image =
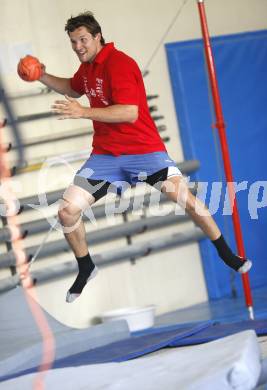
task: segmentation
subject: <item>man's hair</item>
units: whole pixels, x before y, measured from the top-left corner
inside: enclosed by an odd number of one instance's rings
[[[69,18],[65,26],[65,30],[68,34],[78,28],[83,26],[87,29],[89,33],[90,33],[95,37],[99,32],[101,35],[100,43],[103,45],[105,44],[105,41],[102,35],[101,27],[94,17],[93,13],[89,11],[85,11],[87,12],[80,13],[78,16]]]

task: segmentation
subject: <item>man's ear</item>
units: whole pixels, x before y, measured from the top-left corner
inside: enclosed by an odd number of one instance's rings
[[[99,33],[97,33],[94,37],[95,40],[99,40],[99,42],[101,38],[101,34]]]

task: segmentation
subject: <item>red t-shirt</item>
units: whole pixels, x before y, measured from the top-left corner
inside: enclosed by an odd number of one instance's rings
[[[147,103],[145,88],[139,67],[133,59],[115,48],[113,43],[108,43],[100,51],[92,63],[82,63],[78,70],[70,81],[72,89],[81,95],[86,94],[89,100],[91,107],[97,108],[101,108],[116,104],[137,105],[139,110],[138,119],[133,123],[110,123],[93,121],[94,132],[93,141],[93,153],[98,154],[111,154],[117,156],[123,154],[142,154],[160,151],[166,151],[165,146],[150,115]]]

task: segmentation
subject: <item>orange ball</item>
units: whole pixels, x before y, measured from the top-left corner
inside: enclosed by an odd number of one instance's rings
[[[19,76],[25,81],[33,81],[37,80],[41,77],[42,73],[42,69],[41,64],[37,58],[30,55],[28,55],[23,58],[21,58],[18,64],[17,71]]]

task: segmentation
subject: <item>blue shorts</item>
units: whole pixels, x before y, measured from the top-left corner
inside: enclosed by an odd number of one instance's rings
[[[154,186],[157,182],[166,180],[167,177],[174,176],[180,176],[182,175],[176,164],[169,156],[166,152],[154,152],[146,154],[124,155],[116,156],[110,155],[92,154],[76,174],[74,180],[74,184],[84,188],[92,194],[92,189],[89,189],[87,183],[91,183],[95,181],[99,184],[106,183],[107,188],[109,184],[109,191],[120,193],[130,186],[135,184],[138,182],[146,182]]]

